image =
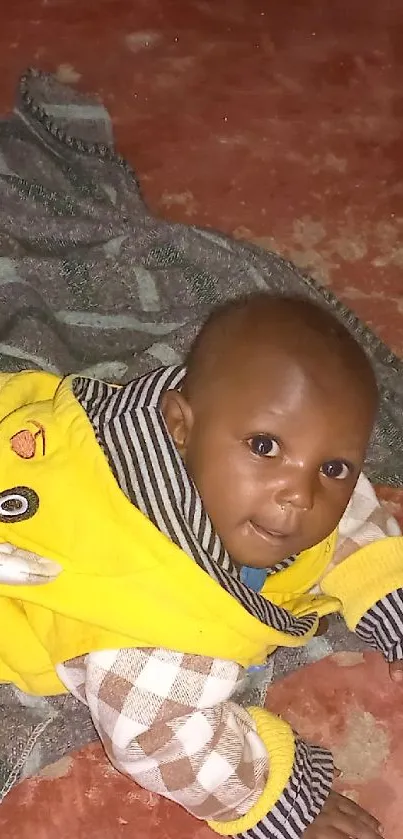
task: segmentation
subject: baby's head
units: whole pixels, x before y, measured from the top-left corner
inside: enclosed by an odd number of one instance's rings
[[[229,303],[214,311],[201,330],[188,355],[186,376],[181,391],[170,391],[165,394],[162,407],[167,425],[215,528],[228,552],[236,563],[255,567],[268,567],[323,540],[337,525],[349,501],[362,466],[377,407],[377,389],[372,369],[363,351],[343,326],[325,311],[306,301],[256,294]]]

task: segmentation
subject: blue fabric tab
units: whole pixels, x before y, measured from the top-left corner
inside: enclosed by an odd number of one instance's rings
[[[241,569],[241,581],[251,589],[256,592],[260,592],[266,580],[267,574],[267,569],[254,568],[243,566]]]

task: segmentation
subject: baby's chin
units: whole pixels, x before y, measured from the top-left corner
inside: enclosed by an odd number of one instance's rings
[[[260,570],[265,570],[269,571],[270,569],[274,568],[286,560],[291,558],[295,555],[291,554],[286,555],[278,559],[274,559],[270,562],[259,563],[250,561],[246,562],[241,562],[234,560],[235,565],[239,567],[246,567],[255,569]]]
[[[243,555],[243,552],[234,556],[234,554],[230,554],[233,561],[238,567],[248,567],[256,569],[260,569],[269,570],[274,567],[300,552],[301,551],[280,551],[271,553],[270,556],[261,557],[257,557],[250,553]]]

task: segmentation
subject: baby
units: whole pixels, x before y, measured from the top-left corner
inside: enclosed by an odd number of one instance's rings
[[[36,570],[35,585],[0,585],[0,624],[9,628],[0,635],[0,681],[13,682],[28,693],[50,695],[69,691],[87,704],[107,754],[116,767],[145,787],[177,802],[222,835],[319,839],[375,839],[383,834],[377,821],[353,802],[331,791],[334,771],[331,754],[296,737],[287,723],[261,708],[241,708],[235,700],[251,666],[262,665],[278,646],[304,645],[317,631],[320,616],[340,611],[350,629],[386,656],[392,677],[400,680],[403,654],[403,540],[396,522],[388,517],[361,471],[377,408],[377,389],[371,366],[353,338],[329,314],[307,302],[256,294],[217,308],[200,331],[183,367],[162,368],[120,388],[78,376],[61,380],[44,373],[24,373],[0,378],[0,435],[1,445],[0,540],[3,544],[3,578],[14,560]]]

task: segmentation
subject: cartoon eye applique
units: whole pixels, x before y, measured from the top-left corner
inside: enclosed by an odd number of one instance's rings
[[[36,492],[31,488],[22,486],[18,486],[0,492],[0,522],[9,524],[23,521],[29,519],[34,516],[39,507],[39,498]]]

